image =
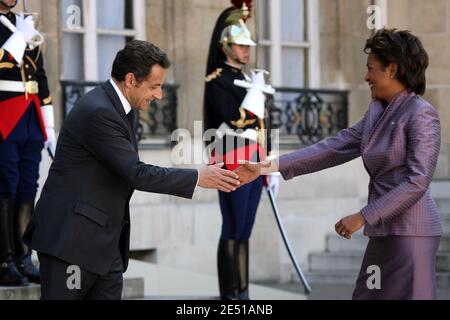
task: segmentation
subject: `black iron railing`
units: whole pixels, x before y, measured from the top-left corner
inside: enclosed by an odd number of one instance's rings
[[[342,90],[302,89],[298,88],[276,88],[276,92],[274,96],[269,96],[267,102],[270,116],[271,128],[280,130],[280,144],[287,142],[286,144],[303,145],[308,145],[319,141],[328,136],[334,135],[341,129],[347,128],[348,124],[348,91]]]
[[[344,90],[285,88],[276,88],[275,96],[268,96],[267,103],[270,116],[270,124],[272,128],[280,130],[280,145],[290,145],[294,147],[308,145],[335,134],[348,126],[348,91]],[[169,136],[177,127],[177,85],[167,84],[163,86],[164,98],[159,101],[153,101],[148,112],[140,112],[139,119],[135,118],[135,129],[138,141],[154,138],[161,139],[170,145]],[[62,89],[63,112],[64,116],[68,114],[78,99],[84,94],[102,82],[74,81],[61,81]]]
[[[177,127],[177,93],[178,85],[170,84],[165,84],[163,87],[163,100],[153,101],[149,110],[145,112],[139,112],[139,117],[135,117],[135,129],[137,140],[141,142],[146,139],[157,138],[165,139],[168,144],[170,135]],[[61,82],[62,90],[63,120],[73,107],[76,101],[83,95],[95,87],[102,84],[102,82],[80,81],[71,81],[65,80]]]

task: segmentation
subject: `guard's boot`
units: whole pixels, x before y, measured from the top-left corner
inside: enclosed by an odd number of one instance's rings
[[[220,294],[220,298],[223,300],[235,300],[239,299],[239,282],[237,266],[237,241],[232,239],[228,240],[222,240],[222,238],[219,242],[217,259],[218,263],[218,275]]]
[[[28,279],[18,271],[17,267],[13,259],[14,248],[13,225],[14,203],[13,199],[0,197],[0,286],[25,286],[29,284]]]
[[[22,237],[28,224],[32,217],[34,210],[34,201],[28,201],[26,202],[20,202],[16,204],[16,211],[14,217],[14,232],[15,250],[14,254],[18,270],[25,276],[27,277],[30,282],[40,283],[40,274],[38,269],[32,262],[31,258],[32,250],[23,242]]]
[[[249,295],[249,243],[248,239],[244,240],[238,240],[238,267],[239,289],[239,300],[250,300]]]

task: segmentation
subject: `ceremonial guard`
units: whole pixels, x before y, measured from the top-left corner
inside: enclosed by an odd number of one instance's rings
[[[244,21],[248,18],[251,1],[231,1],[235,6],[227,9],[219,16],[212,36],[208,58],[204,98],[204,130],[215,129],[214,142],[209,145],[211,156],[211,163],[224,163],[227,169],[234,170],[239,166],[237,160],[252,160],[256,161],[265,157],[265,130],[264,115],[257,115],[244,108],[242,104],[247,92],[245,88],[235,85],[235,80],[250,81],[249,77],[244,74],[243,67],[248,63],[250,56],[250,48],[256,45]],[[222,215],[222,228],[218,246],[217,261],[219,286],[221,299],[226,300],[245,300],[249,299],[248,287],[249,283],[249,242],[265,178],[261,177],[252,183],[245,185],[230,193],[219,192],[219,202]]]
[[[31,263],[31,250],[22,241],[22,235],[33,213],[35,197],[37,192],[41,152],[45,144],[51,154],[54,154],[56,142],[54,127],[54,113],[43,63],[43,57],[40,45],[43,40],[42,36],[35,28],[36,15],[27,13],[15,14],[11,10],[17,4],[17,0],[0,0],[0,286],[23,286],[31,282],[40,282],[39,270]]]

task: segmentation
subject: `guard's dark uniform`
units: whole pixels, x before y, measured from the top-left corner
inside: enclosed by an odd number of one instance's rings
[[[211,120],[207,121],[207,127],[217,129],[222,123],[226,123],[233,130],[242,129],[240,130],[253,129],[261,133],[261,122],[256,116],[241,108],[241,103],[247,93],[246,89],[234,85],[233,81],[237,79],[242,80],[246,79],[242,71],[223,62],[222,66],[206,77],[205,96],[205,113],[208,109],[207,117]],[[223,220],[221,239],[249,240],[255,218],[257,208],[260,200],[263,183],[263,178],[261,177],[255,181],[239,188],[235,192],[227,193],[219,191],[219,197]],[[264,155],[264,149],[256,142],[232,136],[225,136],[225,141],[218,144],[223,150],[213,150],[213,162],[217,163],[224,162],[227,168],[232,170],[238,167],[237,160],[243,160],[243,155],[246,160],[259,161]],[[243,151],[238,158],[236,150],[240,147]]]
[[[0,195],[5,196],[11,196],[19,201],[23,200],[27,201],[34,200],[37,189],[38,172],[43,144],[46,139],[45,127],[40,110],[41,105],[46,105],[52,102],[49,92],[47,78],[43,66],[43,59],[40,46],[31,50],[27,48],[25,52],[21,68],[8,52],[0,48],[0,80],[26,82],[27,94],[23,92],[11,92],[3,88],[0,82],[0,133],[2,142],[0,144]],[[11,31],[0,23],[0,46],[6,42],[11,35]],[[6,15],[15,25],[15,16],[12,12]]]
[[[211,163],[224,163],[227,169],[233,170],[239,166],[238,160],[262,160],[265,155],[263,138],[264,134],[263,127],[265,127],[263,120],[241,107],[242,102],[247,93],[246,89],[234,85],[234,80],[248,80],[241,70],[226,63],[228,58],[224,53],[224,41],[241,45],[254,45],[253,41],[249,39],[250,32],[244,30],[241,23],[233,24],[243,33],[241,39],[247,36],[245,43],[234,42],[228,37],[224,40],[223,34],[230,30],[230,17],[236,17],[236,7],[230,7],[223,11],[218,18],[212,35],[208,57],[204,97],[204,129],[219,129],[223,123],[233,130],[249,133],[249,135],[239,133],[222,135],[218,134],[215,141],[207,146],[211,149]],[[222,228],[217,251],[217,261],[220,296],[223,300],[249,299],[249,241],[254,223],[263,185],[263,178],[261,177],[251,183],[245,185],[230,193],[219,192],[219,200],[222,217]],[[239,8],[243,5],[241,0]]]
[[[39,166],[41,159],[41,153],[46,137],[45,127],[41,112],[41,106],[51,104],[52,100],[49,93],[47,78],[43,66],[43,59],[40,46],[31,50],[27,47],[23,60],[20,65],[6,50],[0,48],[0,197],[1,202],[0,231],[0,261],[6,269],[6,263],[14,256],[21,272],[26,274],[21,261],[25,255],[27,262],[31,251],[21,242],[21,237],[33,208],[38,186]],[[12,33],[7,27],[0,23],[0,47],[8,40]],[[0,284],[8,285],[9,281],[14,279],[7,273],[11,270],[0,269]],[[11,89],[11,82],[22,83],[25,87],[27,92],[19,92]],[[16,16],[11,12],[5,15],[15,26]],[[31,281],[39,281],[35,274],[29,277]],[[6,239],[14,239],[13,243],[9,243]],[[15,284],[24,284],[19,282]]]

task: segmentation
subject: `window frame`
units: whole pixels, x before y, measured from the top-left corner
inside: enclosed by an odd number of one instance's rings
[[[62,30],[63,34],[79,34],[83,35],[83,59],[84,63],[83,67],[84,71],[84,81],[99,81],[98,68],[98,37],[102,35],[109,35],[129,37],[140,40],[146,40],[146,29],[145,0],[133,0],[133,29],[122,29],[122,30],[102,28],[97,28],[97,0],[82,0],[82,8],[83,24],[80,28],[74,29],[66,28],[64,24]]]
[[[282,70],[282,48],[293,48],[304,49],[306,62],[305,79],[305,87],[310,88],[320,88],[320,57],[319,16],[318,0],[305,0],[305,31],[306,40],[301,42],[283,41],[281,35],[282,29],[281,18],[281,0],[270,0],[269,19],[269,35],[270,39],[258,39],[259,50],[269,47],[270,53],[270,64],[272,84],[279,87],[283,85],[282,81],[283,77]],[[258,52],[259,56],[263,52]]]

